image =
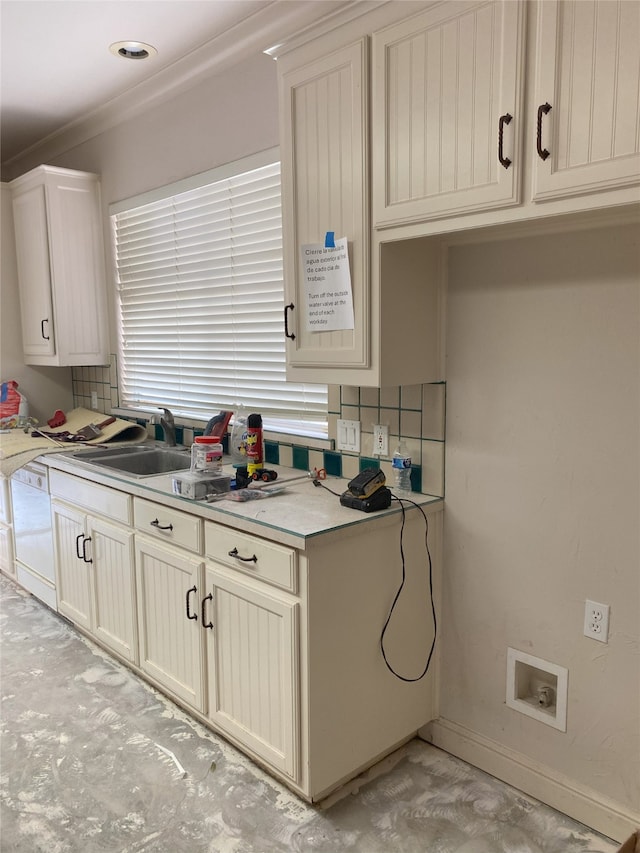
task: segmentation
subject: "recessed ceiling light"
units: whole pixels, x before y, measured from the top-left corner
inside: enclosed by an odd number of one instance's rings
[[[157,54],[157,49],[148,44],[136,41],[122,41],[111,44],[109,49],[114,55],[129,59],[144,59]]]

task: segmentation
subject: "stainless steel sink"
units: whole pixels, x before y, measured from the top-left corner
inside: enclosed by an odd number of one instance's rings
[[[149,476],[173,472],[188,469],[191,463],[190,454],[187,450],[177,450],[173,448],[166,448],[137,446],[135,447],[100,449],[88,451],[81,451],[74,454],[77,459],[91,464],[116,470],[138,477]]]

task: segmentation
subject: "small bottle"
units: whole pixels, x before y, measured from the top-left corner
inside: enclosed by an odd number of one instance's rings
[[[205,473],[222,473],[222,461],[223,447],[216,437],[210,436],[199,436],[195,438],[191,448],[191,470]]]
[[[392,461],[392,466],[394,474],[394,486],[397,492],[411,492],[411,458],[404,443],[400,442],[395,450]]]

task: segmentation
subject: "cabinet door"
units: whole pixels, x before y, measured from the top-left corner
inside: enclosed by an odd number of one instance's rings
[[[199,603],[201,599],[202,563],[182,555],[179,551],[148,541],[141,536],[136,536],[136,574],[140,667],[167,690],[200,711],[204,710],[203,685],[204,653],[204,637],[200,627]]]
[[[97,639],[111,648],[127,660],[137,663],[137,646],[135,630],[135,587],[133,565],[133,533],[95,518],[90,518],[88,522],[88,534],[91,546],[86,548],[92,559],[93,603],[94,618],[93,631]]]
[[[107,362],[106,333],[106,310],[104,256],[98,184],[94,176],[79,176],[55,170],[47,174],[47,202],[53,293],[56,316],[56,341],[61,364],[72,365],[103,364]]]
[[[19,277],[23,346],[24,356],[51,356],[55,354],[54,321],[51,288],[51,278],[48,231],[45,196],[45,189],[42,185],[33,188],[14,198],[13,203],[17,264]]]
[[[373,35],[373,200],[375,225],[390,225],[515,204],[519,201],[520,139],[524,14],[522,4],[516,0],[455,0],[435,4],[423,13]]]
[[[315,367],[366,367],[369,359],[368,258],[369,251],[368,186],[368,151],[366,143],[367,107],[366,43],[363,39],[318,61],[284,74],[280,82],[281,116],[285,296],[286,304],[294,306],[286,312],[290,336],[287,342],[287,378],[297,380],[296,368]],[[307,301],[301,246],[308,243],[324,245],[327,231],[334,231],[336,239],[346,237],[348,244],[355,328],[335,331],[312,331],[308,324]],[[331,381],[324,373],[311,381]]]
[[[539,3],[538,34],[536,61],[536,147],[533,194],[535,201],[633,185],[640,182],[640,103],[639,98],[640,74],[640,4],[626,0],[582,0],[575,2],[546,1]],[[552,108],[546,112],[540,109],[546,105]]]
[[[87,546],[84,515],[52,499],[52,516],[54,537],[56,580],[56,588],[59,612],[69,618],[72,622],[90,630],[92,623],[90,574],[91,564]]]
[[[263,585],[237,581],[224,572],[206,567],[206,597],[203,601],[202,610],[203,625],[207,634],[209,670],[209,715],[213,722],[270,764],[293,779],[297,779],[299,771],[298,746],[298,605],[264,589]]]
[[[108,361],[106,311],[105,265],[99,185],[96,176],[90,173],[45,166],[40,166],[11,182],[25,359],[26,364],[61,366],[104,364]]]

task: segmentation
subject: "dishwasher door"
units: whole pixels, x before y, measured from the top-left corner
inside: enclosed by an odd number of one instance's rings
[[[54,610],[57,610],[50,497],[48,483],[48,473],[46,467],[36,462],[32,462],[15,472],[11,478],[11,486],[16,568],[16,578],[20,584]]]

